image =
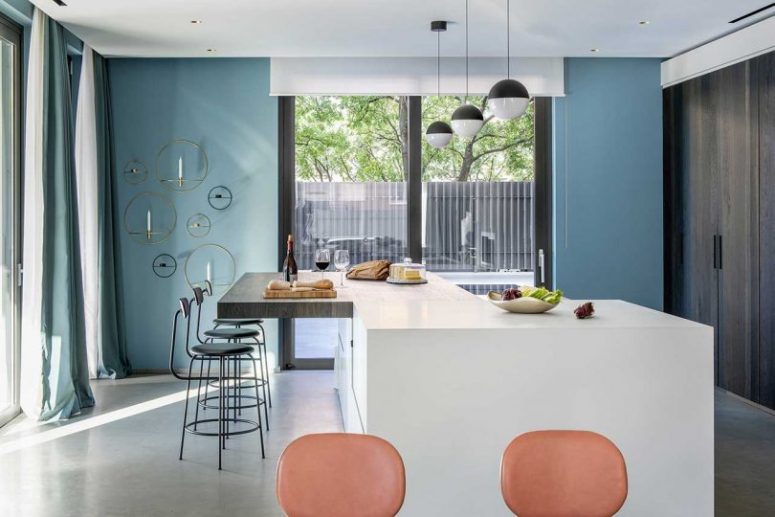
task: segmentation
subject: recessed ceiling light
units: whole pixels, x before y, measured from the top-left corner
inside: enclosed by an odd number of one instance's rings
[[[642,20],[637,23],[642,26],[649,25],[650,23],[650,21],[646,20]]]
[[[591,51],[589,52],[596,53],[600,51],[601,50],[597,48],[593,48],[589,50]]]
[[[209,48],[205,50],[209,53],[213,53],[216,52],[216,49],[212,48]]]
[[[190,21],[191,24],[202,24],[203,22],[204,21],[197,19],[195,19]]]

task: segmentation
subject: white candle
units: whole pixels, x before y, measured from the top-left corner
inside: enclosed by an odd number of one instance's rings
[[[206,280],[212,284],[212,269],[211,264],[212,263],[208,262],[206,268]]]
[[[179,182],[182,182],[183,178],[183,161],[182,157],[183,156],[179,157],[178,168],[178,176]]]
[[[152,210],[148,209],[147,214],[147,232],[150,234],[152,231],[152,218],[151,211]]]

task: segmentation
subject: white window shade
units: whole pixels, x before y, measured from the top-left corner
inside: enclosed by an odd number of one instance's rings
[[[271,58],[270,95],[277,96],[325,95],[437,95],[436,57],[423,58]],[[564,69],[563,58],[511,58],[511,77],[523,83],[532,96],[564,96]],[[469,64],[469,94],[474,95],[486,95],[492,86],[507,75],[505,58],[471,58]],[[457,95],[466,93],[465,58],[441,58],[441,95]]]

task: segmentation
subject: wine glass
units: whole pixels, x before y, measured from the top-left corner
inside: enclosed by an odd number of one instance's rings
[[[334,257],[334,263],[336,270],[341,273],[340,287],[344,287],[343,278],[344,280],[344,273],[350,265],[350,259],[348,250],[336,250]]]
[[[316,250],[315,255],[315,263],[318,269],[321,273],[321,279],[324,278],[324,270],[327,269],[330,263],[330,253],[328,249],[325,248]]]

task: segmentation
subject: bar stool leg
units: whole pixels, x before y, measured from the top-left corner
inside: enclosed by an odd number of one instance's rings
[[[265,336],[265,332],[263,326],[259,324],[258,326],[261,330],[261,339],[259,343],[259,352],[260,356],[263,352],[262,369],[262,378],[265,374],[264,378],[267,385],[268,399],[269,407],[272,408],[271,387],[269,380],[269,368],[267,352],[266,347]]]
[[[208,364],[207,373],[207,378],[205,384],[204,406],[202,408],[203,411],[206,411],[207,400],[211,371],[211,366],[212,360],[213,359],[209,358],[207,360]]]
[[[221,386],[224,393],[225,410],[224,411],[224,421],[225,431],[223,441],[223,449],[226,449],[226,440],[229,439],[230,425],[230,417],[229,413],[230,405],[229,394],[230,362],[229,357],[225,357],[224,362],[225,372],[224,385]]]
[[[263,435],[263,424],[261,414],[261,410],[259,402],[258,379],[257,374],[258,370],[257,368],[256,361],[252,354],[248,354],[253,364],[253,377],[255,390],[257,415],[258,415],[259,430],[261,450],[261,455],[262,459],[265,459],[265,453]],[[268,421],[267,423],[267,431],[268,429]],[[265,408],[266,411],[266,405]]]
[[[188,403],[190,391],[191,381],[191,376],[194,358],[197,356],[193,356],[190,361],[188,373],[188,378],[186,394],[184,410],[183,426],[182,427],[181,442],[179,456],[179,460],[182,460],[183,449],[184,445],[184,441],[186,430]]]
[[[264,397],[264,411],[267,431],[269,431],[268,403],[267,402],[267,394],[268,378],[263,380],[262,385],[262,389]],[[260,348],[259,350],[259,364],[264,364],[261,360]],[[262,376],[263,378],[263,366],[261,366]],[[260,410],[260,406],[257,399],[257,404]],[[255,367],[255,359],[254,361],[254,369]]]
[[[198,416],[200,405],[200,401],[202,382],[203,369],[204,365],[204,360],[199,360],[200,368],[198,385],[197,392],[196,400],[195,417],[193,428],[195,432],[197,429]]]
[[[219,398],[218,437],[218,469],[222,471],[222,456],[223,434],[224,429],[223,416],[224,403],[223,398],[223,377],[224,371],[223,358],[222,355],[219,359]]]

